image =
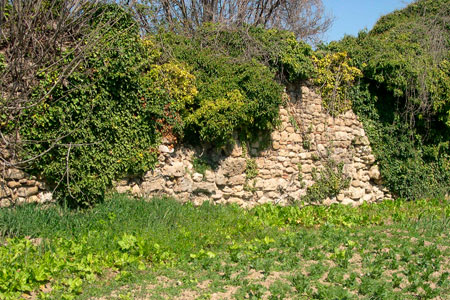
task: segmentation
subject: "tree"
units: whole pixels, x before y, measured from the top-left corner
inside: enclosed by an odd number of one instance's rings
[[[317,41],[318,37],[330,27],[332,19],[325,12],[322,0],[147,0],[136,3],[137,13],[146,30],[151,31],[160,24],[166,24],[170,26],[180,25],[184,30],[193,31],[205,22],[219,23],[231,26],[244,24],[257,25],[267,28],[275,28],[293,31],[298,39],[313,41]]]

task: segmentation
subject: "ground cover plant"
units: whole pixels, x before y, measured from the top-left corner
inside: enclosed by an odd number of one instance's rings
[[[86,211],[75,211],[57,207],[39,207],[31,205],[1,210],[0,215],[1,244],[0,251],[0,298],[6,299],[288,299],[448,299],[450,295],[450,238],[450,206],[448,201],[387,201],[377,204],[365,204],[356,208],[337,205],[329,207],[313,206],[308,207],[263,205],[250,210],[244,210],[235,206],[181,204],[171,199],[134,200],[118,194],[104,203]]]

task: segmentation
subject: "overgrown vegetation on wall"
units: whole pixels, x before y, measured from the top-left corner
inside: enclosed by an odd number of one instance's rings
[[[304,80],[310,77],[313,67],[310,57],[313,49],[308,45],[297,41],[294,34],[279,30],[248,26],[227,28],[207,22],[194,33],[161,31],[142,37],[139,25],[128,10],[117,4],[100,4],[96,16],[89,21],[98,36],[94,45],[68,76],[57,70],[48,73],[45,68],[35,74],[37,84],[34,88],[35,103],[21,112],[18,122],[5,120],[1,131],[12,134],[18,131],[21,141],[20,159],[31,162],[27,165],[29,172],[43,177],[55,191],[55,197],[70,204],[88,206],[101,201],[113,181],[129,174],[138,175],[152,168],[156,162],[157,147],[162,136],[173,141],[182,139],[187,142],[209,144],[220,147],[230,143],[236,133],[243,139],[250,140],[261,132],[269,132],[278,123],[278,108],[281,103],[282,81]],[[72,48],[78,45],[68,43],[59,57],[69,65],[74,59]]]
[[[317,170],[313,170],[312,176],[315,183],[307,188],[307,192],[305,196],[300,199],[306,203],[322,203],[324,199],[329,198],[335,197],[343,190],[349,187],[350,183],[350,178],[346,177],[343,173],[343,163],[337,163],[332,160],[328,160],[325,165],[323,169],[319,173]]]
[[[238,132],[244,139],[251,139],[263,131],[270,132],[277,123],[282,87],[276,77],[291,81],[309,79],[313,67],[310,58],[312,51],[310,46],[297,41],[292,33],[276,30],[265,30],[261,28],[247,26],[231,29],[215,24],[206,24],[193,35],[176,34],[172,32],[163,32],[156,37],[164,51],[163,60],[175,60],[186,64],[195,76],[199,93],[188,107],[183,119],[185,128],[186,141],[208,143],[218,147],[231,143],[234,133]]]
[[[352,61],[348,57],[347,52],[336,52],[322,55],[322,57],[312,56],[316,71],[314,75],[313,83],[319,90],[323,100],[323,106],[331,115],[335,116],[343,113],[351,109],[352,102],[350,96],[350,91],[353,86],[356,79],[362,76],[362,72],[356,67],[351,65]]]
[[[449,1],[445,0],[434,1],[423,0],[413,3],[404,9],[382,17],[370,32],[361,31],[357,37],[348,36],[338,42],[333,42],[322,49],[326,53],[347,52],[355,65],[364,75],[349,95],[353,102],[353,108],[364,121],[366,131],[371,139],[373,149],[377,157],[385,183],[396,195],[411,199],[426,197],[442,196],[450,191],[450,70],[449,66],[450,54],[450,16]]]
[[[99,4],[84,21],[83,30],[78,32],[79,39],[88,34],[93,45],[80,54],[76,50],[79,45],[72,40],[64,41],[55,52],[56,60],[73,67],[69,69],[51,67],[55,60],[41,66],[23,85],[32,87],[29,98],[23,97],[29,105],[20,104],[16,115],[1,113],[0,131],[4,137],[15,137],[14,147],[31,172],[43,176],[58,198],[72,204],[88,206],[102,200],[112,181],[128,174],[138,175],[154,166],[160,137],[221,147],[231,142],[236,135],[245,140],[251,140],[262,132],[270,132],[277,124],[283,84],[310,81],[317,86],[323,97],[325,107],[333,114],[339,114],[352,107],[364,121],[386,184],[396,195],[410,199],[443,195],[450,190],[450,83],[449,6],[446,0],[422,0],[381,19],[372,31],[360,33],[358,37],[348,37],[313,51],[309,45],[299,41],[294,33],[277,29],[266,29],[262,26],[241,24],[237,26],[203,21],[193,31],[162,27],[152,31],[143,25],[142,11],[134,11],[120,4]],[[11,73],[11,52],[0,51],[0,78]],[[9,3],[0,16],[5,23],[15,14]],[[2,51],[10,41],[4,38],[0,43]],[[7,99],[2,99],[2,112],[7,111]],[[3,79],[2,86],[7,87],[9,83]]]

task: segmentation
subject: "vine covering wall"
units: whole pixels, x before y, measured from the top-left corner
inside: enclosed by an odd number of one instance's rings
[[[281,121],[279,128],[271,133],[269,138],[261,137],[258,141],[251,143],[236,143],[233,147],[209,151],[203,148],[166,143],[160,146],[159,165],[142,178],[118,181],[117,192],[129,192],[138,196],[170,195],[184,201],[192,201],[196,204],[211,200],[217,203],[236,203],[242,206],[251,206],[268,202],[287,204],[293,201],[300,201],[329,204],[339,202],[346,204],[359,204],[365,201],[372,202],[391,197],[389,191],[383,187],[378,167],[372,154],[370,144],[362,125],[351,110],[336,117],[329,115],[323,107],[321,97],[304,85],[299,89],[291,91],[280,111]]]
[[[200,204],[205,201],[213,201],[217,203],[234,203],[246,207],[269,202],[281,204],[288,204],[294,201],[329,204],[338,202],[346,204],[359,204],[366,201],[372,202],[391,197],[389,191],[382,186],[382,179],[368,140],[362,125],[355,114],[350,110],[336,117],[331,116],[323,107],[321,97],[305,86],[289,91],[280,110],[281,124],[271,134],[252,143],[237,143],[232,147],[210,150],[200,147],[171,144],[169,140],[159,146],[158,164],[155,169],[148,171],[143,177],[125,179],[117,182],[115,188],[118,192],[147,197],[163,195],[173,196],[181,201],[191,201],[195,204]],[[45,184],[17,169],[4,170],[5,175],[1,183],[1,203],[2,207],[27,202],[42,202],[51,201],[51,193],[46,190]]]

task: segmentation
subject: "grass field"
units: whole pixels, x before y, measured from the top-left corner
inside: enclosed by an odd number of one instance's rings
[[[32,205],[0,210],[0,299],[450,299],[450,206],[448,201],[388,201],[378,204],[363,205],[356,208],[336,205],[331,207],[310,206],[302,208],[265,205],[247,211],[234,206],[216,206],[206,204],[202,206],[182,205],[170,199],[136,200],[117,195],[110,200],[87,211],[73,211],[57,207],[38,208]]]

